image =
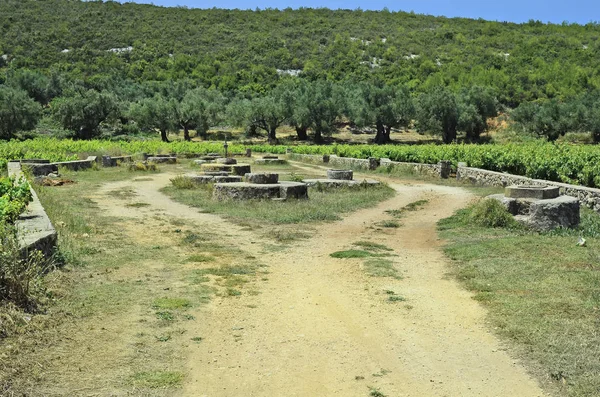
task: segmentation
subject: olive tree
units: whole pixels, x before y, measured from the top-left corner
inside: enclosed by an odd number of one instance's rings
[[[0,139],[11,139],[16,132],[30,130],[35,127],[40,118],[41,112],[41,106],[28,96],[25,91],[16,89],[11,87],[0,86]]]

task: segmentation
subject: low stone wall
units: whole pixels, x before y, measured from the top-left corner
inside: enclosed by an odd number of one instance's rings
[[[25,255],[35,250],[41,251],[46,257],[50,257],[55,252],[57,244],[57,233],[37,196],[36,192],[31,187],[32,200],[29,204],[25,213],[20,216],[16,223],[19,243]],[[17,178],[24,177],[20,161],[8,162],[8,176]]]
[[[561,195],[567,195],[576,197],[580,200],[582,204],[596,211],[600,212],[600,189],[591,188],[582,186],[529,178],[521,176],[491,171],[475,168],[459,166],[457,170],[457,180],[467,181],[479,185],[504,187],[510,185],[534,185],[538,186],[545,185],[558,187]]]
[[[61,162],[56,162],[51,164],[71,170],[76,171],[92,168],[93,164],[97,162],[97,156],[90,156],[84,160],[80,160]]]
[[[326,164],[334,168],[358,170],[369,170],[371,162],[367,159],[360,159],[341,157],[334,155],[330,155],[328,163],[323,161],[324,156],[318,155],[308,155],[292,153],[288,155],[290,159],[300,161],[316,164]],[[382,158],[379,162],[379,167],[386,167],[390,169],[396,168],[400,170],[406,170],[410,172],[437,178],[440,178],[441,166],[438,164],[429,164],[413,163],[397,162]]]

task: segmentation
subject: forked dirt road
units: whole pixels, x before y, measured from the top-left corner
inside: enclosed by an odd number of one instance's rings
[[[223,226],[223,220],[215,215],[199,213],[182,204],[175,203],[158,191],[173,175],[159,174],[152,181],[135,183],[134,187],[141,200],[152,205],[143,211],[160,211],[168,216],[183,217],[203,229],[228,231],[222,241],[241,245],[268,266],[268,280],[262,282],[259,295],[234,298],[218,298],[196,310],[194,316],[200,320],[191,325],[190,334],[203,336],[203,342],[187,347],[188,370],[183,388],[175,394],[185,396],[367,396],[375,389],[386,396],[491,396],[532,397],[545,395],[536,383],[485,326],[485,311],[457,282],[445,276],[449,269],[436,233],[436,222],[467,204],[473,198],[463,189],[415,182],[397,182],[390,184],[397,192],[396,196],[375,207],[350,214],[341,221],[320,225],[312,238],[295,243],[284,251],[266,252],[253,232],[234,225]],[[397,256],[392,258],[403,279],[369,277],[361,268],[362,259],[331,259],[331,252],[350,249],[354,243],[363,239],[391,247]],[[398,209],[421,198],[429,200],[422,210],[408,213],[398,229],[378,229],[372,227],[376,222],[390,218],[385,210]],[[116,199],[105,207],[116,215],[142,216],[142,210],[126,208]],[[406,298],[404,302],[389,303],[387,290]],[[124,186],[122,182],[105,185],[104,192]]]

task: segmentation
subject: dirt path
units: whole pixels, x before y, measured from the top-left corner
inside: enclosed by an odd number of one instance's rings
[[[222,234],[223,242],[240,245],[245,251],[258,255],[270,272],[258,295],[216,300],[193,313],[200,320],[190,325],[190,332],[204,338],[202,343],[188,346],[188,375],[180,396],[368,396],[370,386],[389,396],[543,396],[542,391],[520,364],[511,359],[497,339],[486,328],[484,322],[485,311],[454,281],[446,277],[447,261],[441,251],[436,232],[436,222],[464,206],[472,196],[458,188],[411,182],[391,185],[399,194],[376,207],[357,212],[338,222],[322,225],[315,236],[279,252],[264,252],[252,232],[224,222],[220,217],[203,213],[172,201],[158,191],[172,175],[159,174],[151,181],[110,183],[104,186],[100,195],[128,185],[134,188],[139,200],[152,204],[145,208],[124,208],[122,201],[114,200],[104,204],[110,215],[132,217],[129,228],[136,229],[137,221],[155,213],[184,218],[204,230]],[[368,277],[361,268],[362,261],[358,259],[334,259],[329,256],[332,252],[349,249],[358,240],[367,240],[387,245],[396,252],[395,267],[404,275],[402,280]],[[397,229],[375,229],[372,224],[390,217],[383,211],[400,208],[422,198],[430,201],[421,211],[412,212],[402,220],[403,226]],[[405,302],[388,303],[386,291],[392,291],[406,298]]]

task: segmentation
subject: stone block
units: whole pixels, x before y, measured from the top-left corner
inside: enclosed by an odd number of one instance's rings
[[[177,157],[171,156],[166,156],[161,155],[157,156],[147,157],[147,161],[157,164],[176,164],[177,160]]]
[[[289,182],[285,181],[280,183],[280,193],[279,197],[282,199],[288,199],[292,198],[297,199],[308,199],[308,185],[303,183],[293,182]]]
[[[255,184],[243,182],[232,183],[217,183],[214,185],[213,198],[217,200],[240,200],[267,199],[278,198],[280,194],[280,184]]]
[[[513,198],[522,198],[537,199],[542,200],[556,198],[559,196],[559,188],[554,186],[544,186],[522,185],[514,185],[505,187],[505,196]]]
[[[377,169],[380,165],[380,159],[372,157],[371,156],[368,160],[368,168],[369,170],[373,170]]]
[[[287,160],[278,158],[268,159],[262,158],[264,159],[256,159],[253,163],[260,165],[284,165],[288,163]]]
[[[450,175],[451,171],[451,161],[446,160],[442,160],[438,163],[440,170],[440,177],[443,179],[448,179]]]
[[[279,175],[275,173],[246,173],[245,178],[246,182],[254,184],[277,184],[279,180]]]
[[[219,164],[237,164],[237,160],[233,158],[217,158],[216,161]]]
[[[182,177],[187,180],[189,180],[196,184],[202,184],[213,183],[216,177],[208,175],[188,174],[184,174]]]
[[[579,199],[569,196],[559,196],[561,197],[543,200],[532,201],[529,210],[529,215],[516,217],[516,219],[524,223],[535,230],[542,231],[549,231],[560,227],[565,228],[574,228],[578,226],[580,221],[580,203]]]
[[[243,177],[239,176],[215,176],[214,179],[215,183],[231,183],[242,182]]]
[[[351,170],[342,170],[331,169],[327,170],[327,177],[328,179],[339,180],[352,180],[353,178],[353,171]]]

